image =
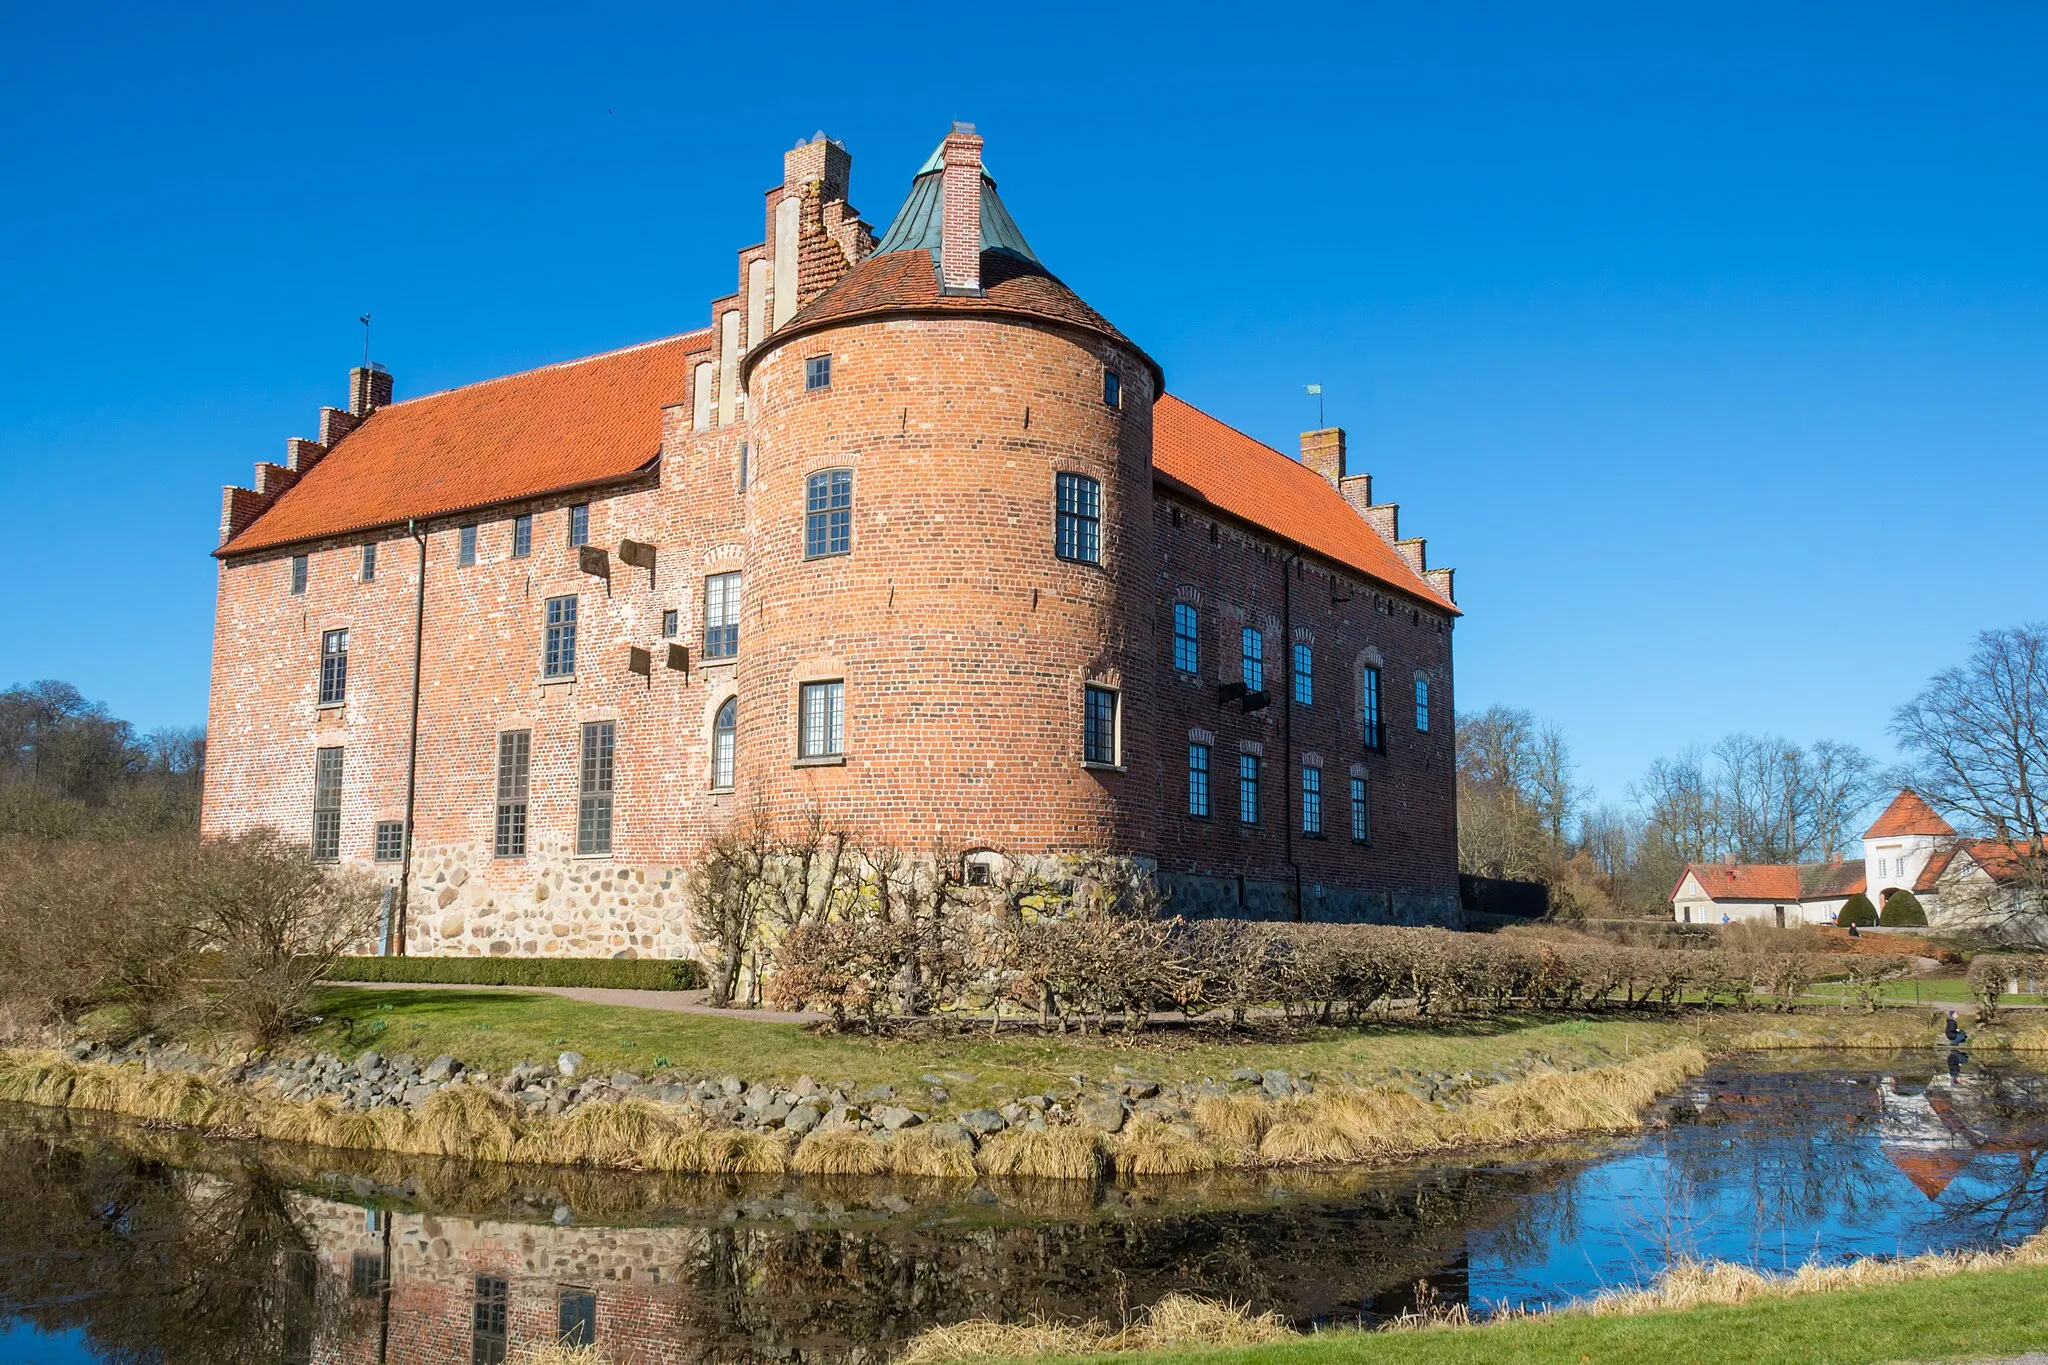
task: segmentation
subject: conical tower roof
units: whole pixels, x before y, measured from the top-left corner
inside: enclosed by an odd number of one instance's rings
[[[925,249],[936,255],[940,249],[944,199],[943,140],[916,174],[910,192],[875,249],[874,255]],[[984,167],[980,176],[981,224],[981,251],[1003,252],[1034,264],[1040,263],[998,195],[996,182]]]
[[[1956,832],[1927,802],[1910,789],[1902,789],[1893,801],[1864,834],[1865,839],[1917,835],[1941,837],[1955,836]]]
[[[997,193],[995,182],[984,170],[981,174],[980,293],[971,296],[945,291],[940,269],[944,199],[942,156],[937,150],[917,171],[906,199],[873,251],[755,348],[742,360],[742,383],[750,381],[753,368],[766,353],[798,336],[864,318],[926,314],[1008,317],[1106,338],[1133,355],[1152,372],[1155,395],[1165,391],[1160,365],[1056,277],[1040,262]]]

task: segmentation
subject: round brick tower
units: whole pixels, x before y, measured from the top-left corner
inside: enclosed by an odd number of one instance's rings
[[[738,680],[737,791],[742,802],[786,818],[814,810],[861,836],[905,846],[996,847],[1024,854],[1089,846],[1142,847],[1160,798],[1159,747],[1147,740],[1143,658],[1157,648],[1151,559],[1152,405],[1162,386],[1158,365],[1039,264],[996,195],[971,125],[957,125],[926,164],[877,249],[751,351],[744,362],[754,444]],[[1113,747],[1104,749],[1104,713],[1116,707]]]

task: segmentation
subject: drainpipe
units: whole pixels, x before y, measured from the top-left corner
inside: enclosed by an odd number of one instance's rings
[[[418,546],[414,636],[411,681],[411,693],[401,874],[398,891],[396,955],[406,956],[409,926],[409,898],[413,861],[413,839],[416,802],[416,782],[424,624],[424,599],[427,564],[427,535],[415,520],[408,519],[407,530]]]
[[[1298,788],[1295,766],[1292,726],[1294,706],[1293,648],[1291,618],[1291,585],[1294,568],[1301,560],[1298,552],[1282,560],[1283,637],[1281,643],[1285,685],[1283,720],[1283,745],[1285,753],[1283,779],[1283,806],[1285,854],[1292,875],[1294,916],[1297,923],[1305,920],[1301,872],[1295,854],[1293,832],[1293,805]]]

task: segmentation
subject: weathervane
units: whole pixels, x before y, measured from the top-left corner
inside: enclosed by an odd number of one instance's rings
[[[363,354],[363,368],[367,370],[370,366],[370,336],[371,314],[367,312],[358,318],[364,329]]]

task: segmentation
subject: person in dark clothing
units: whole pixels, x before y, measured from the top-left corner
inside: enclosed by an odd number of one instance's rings
[[[1968,1041],[1968,1033],[1960,1028],[1956,1012],[1952,1010],[1947,1013],[1945,1024],[1945,1038],[1951,1047],[1960,1046]]]

